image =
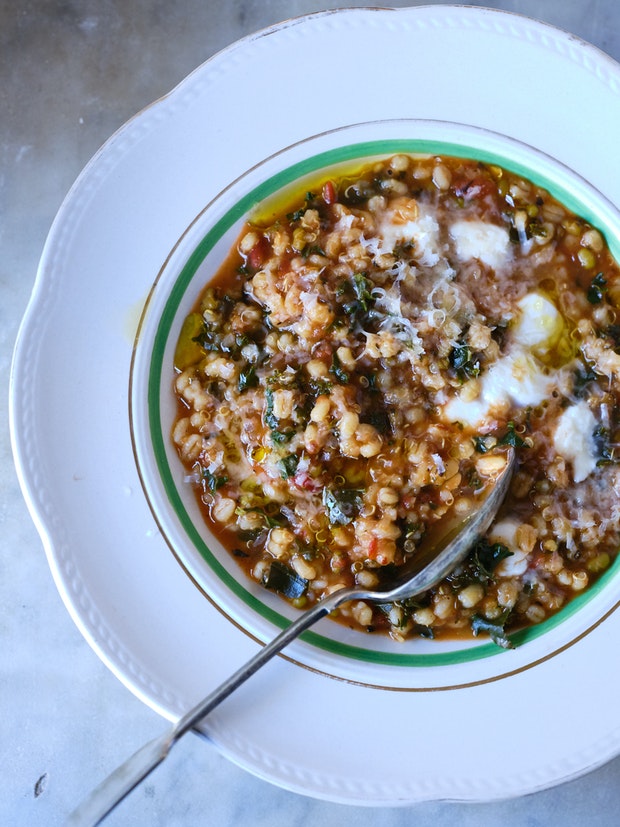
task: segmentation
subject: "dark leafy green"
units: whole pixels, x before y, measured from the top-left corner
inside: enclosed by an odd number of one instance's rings
[[[385,435],[392,433],[392,425],[389,413],[385,408],[373,408],[361,417],[360,416],[360,421],[372,425],[380,434]]]
[[[523,447],[526,443],[521,436],[516,431],[514,422],[507,422],[507,431],[498,441],[498,445],[507,446],[511,446],[517,448]]]
[[[304,206],[293,212],[287,214],[287,219],[291,221],[291,222],[295,222],[301,219],[305,213],[307,209],[309,209],[316,197],[316,195],[309,190],[305,195],[305,202]]]
[[[268,572],[264,581],[265,586],[289,599],[296,599],[303,596],[307,589],[308,583],[306,579],[301,577],[289,567],[279,561],[274,560],[271,564]]]
[[[265,390],[265,404],[264,419],[265,423],[270,430],[276,430],[279,426],[279,421],[274,412],[274,400],[273,389],[271,386],[267,386]]]
[[[345,301],[342,306],[343,311],[349,318],[352,324],[363,324],[368,317],[375,303],[375,299],[372,294],[373,284],[367,277],[365,273],[357,273],[353,274],[353,277],[342,285],[341,292],[345,296]]]
[[[299,458],[297,454],[289,454],[278,461],[278,465],[281,475],[285,480],[295,475],[299,461]]]
[[[270,434],[272,442],[277,445],[281,445],[289,441],[295,433],[293,429],[285,429],[281,428],[280,423],[274,412],[274,405],[273,386],[268,384],[265,390],[265,408],[263,417],[265,423],[270,430]]]
[[[500,543],[491,543],[483,539],[476,544],[470,556],[470,560],[477,575],[476,578],[479,582],[487,582],[491,580],[495,569],[500,562],[513,554],[506,546]]]
[[[597,380],[597,374],[589,365],[583,364],[575,371],[574,375],[573,392],[579,398],[585,397],[588,393],[587,389],[589,385]]]
[[[473,437],[474,447],[477,452],[483,454],[487,453],[490,449],[496,442],[495,438],[489,435],[479,435]]]
[[[242,392],[249,388],[258,386],[258,378],[256,374],[256,369],[254,365],[246,365],[240,372],[238,380],[238,391]]]
[[[336,352],[334,351],[330,371],[339,382],[343,384],[347,384],[350,378],[349,374],[344,368]]]
[[[618,462],[617,449],[617,433],[615,436],[610,428],[600,425],[595,428],[593,434],[593,438],[596,450],[597,458],[597,466],[607,465]]]
[[[351,523],[358,515],[363,503],[363,489],[331,489],[327,487],[323,489],[323,502],[329,521],[333,525],[345,525]]]
[[[495,569],[502,560],[512,555],[511,551],[504,545],[500,543],[490,543],[485,539],[480,539],[473,548],[465,562],[447,577],[455,589],[460,589],[472,583],[479,583],[485,585],[492,581]]]
[[[307,244],[300,252],[301,256],[305,259],[312,255],[317,255],[325,257],[325,251],[321,247],[317,245]]]
[[[515,646],[505,633],[505,626],[509,611],[504,612],[498,619],[490,620],[476,613],[471,619],[471,626],[472,632],[476,637],[480,634],[488,634],[494,643],[504,649],[511,649]]]
[[[616,353],[620,352],[620,324],[615,323],[609,325],[604,329],[603,333],[606,337],[611,339],[614,345],[614,349]]]
[[[469,346],[463,342],[457,342],[450,352],[449,357],[449,363],[456,376],[463,381],[479,376],[481,369],[480,361],[477,355],[474,354]]]
[[[207,488],[212,494],[228,482],[228,476],[219,476],[215,475],[206,468],[202,468],[202,478]]]
[[[607,281],[602,272],[598,272],[593,278],[587,291],[587,299],[592,304],[598,304],[602,303],[607,287]]]

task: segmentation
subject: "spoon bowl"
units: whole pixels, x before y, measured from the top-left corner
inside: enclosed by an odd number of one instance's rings
[[[424,592],[439,582],[464,560],[477,538],[488,530],[506,496],[516,463],[514,448],[509,448],[506,454],[506,463],[492,484],[487,487],[477,508],[465,517],[443,521],[427,536],[404,564],[397,569],[398,576],[373,589],[356,586],[340,589],[318,602],[279,634],[236,672],[208,695],[161,736],[146,744],[108,776],[82,803],[69,818],[66,827],[95,827],[143,780],[164,760],[176,742],[268,661],[321,618],[329,614],[345,603],[354,600],[387,603],[413,597]]]

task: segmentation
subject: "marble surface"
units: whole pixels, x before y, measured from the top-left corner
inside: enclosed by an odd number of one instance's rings
[[[201,62],[239,37],[292,16],[359,2],[321,3],[302,0],[246,0],[225,3],[203,0],[25,0],[0,3],[0,392],[6,413],[12,347],[29,297],[46,234],[61,201],[84,164],[125,120],[165,93]],[[73,624],[55,588],[38,535],[25,507],[12,462],[7,414],[0,418],[0,785],[0,823],[12,827],[59,826],[84,793],[133,750],[163,729],[164,722],[126,690],[96,657]],[[471,825],[479,827],[617,825],[620,806],[620,758],[573,782],[521,799],[485,805],[430,803],[403,809],[365,810],[312,800],[277,789],[235,767],[204,742],[192,736],[105,822],[109,825],[167,827],[321,824],[325,827],[344,827],[369,820],[376,827]],[[536,17],[575,33],[620,60],[620,8],[615,0],[508,0],[495,7]],[[522,709],[525,725],[532,726],[532,750],[536,749],[536,715]],[[578,698],[575,714],[584,714]]]

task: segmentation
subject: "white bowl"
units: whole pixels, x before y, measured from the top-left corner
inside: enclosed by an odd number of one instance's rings
[[[183,321],[238,237],[242,224],[258,205],[279,200],[288,189],[298,191],[321,170],[336,172],[344,166],[402,152],[462,156],[500,165],[538,184],[603,233],[614,256],[620,261],[620,214],[598,191],[562,164],[531,147],[501,135],[465,125],[435,121],[394,120],[359,124],[318,135],[286,148],[251,169],[224,189],[194,220],[176,244],[155,281],[144,310],[135,345],[131,374],[130,414],[133,443],[139,474],[149,503],[162,534],[187,573],[208,598],[238,626],[263,642],[270,639],[296,616],[296,609],[249,579],[206,525],[191,487],[184,482],[186,472],[169,437],[177,410],[172,387],[174,350]],[[287,655],[308,667],[347,680],[387,687],[445,688],[487,681],[532,666],[567,647],[596,626],[620,602],[619,560],[592,586],[547,621],[512,635],[516,648],[507,652],[481,638],[470,641],[433,641],[415,639],[399,644],[386,637],[366,635],[325,619],[288,648]]]

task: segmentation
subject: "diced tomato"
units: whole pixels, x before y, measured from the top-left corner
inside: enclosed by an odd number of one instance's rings
[[[467,202],[489,195],[497,191],[497,186],[491,179],[483,175],[479,175],[472,178],[463,178],[453,181],[453,187],[456,195],[462,198]]]
[[[378,546],[379,545],[377,537],[373,536],[370,540],[367,553],[368,559],[373,560],[377,557]]]
[[[531,570],[535,570],[539,567],[544,565],[545,559],[548,559],[548,555],[545,555],[545,552],[537,551],[530,554],[528,558],[528,568]]]
[[[324,184],[322,192],[322,197],[326,204],[330,205],[336,203],[337,199],[337,192],[333,181],[329,180]]]
[[[333,352],[333,347],[328,341],[320,341],[312,348],[312,355],[313,359],[320,359],[328,363],[331,363]]]
[[[259,270],[271,254],[271,248],[269,242],[265,236],[261,236],[260,240],[251,249],[247,256],[247,262],[250,268],[254,270]]]
[[[295,486],[303,490],[307,490],[313,492],[317,492],[323,488],[323,484],[319,478],[314,478],[309,475],[307,471],[297,472],[293,479],[293,482]]]

